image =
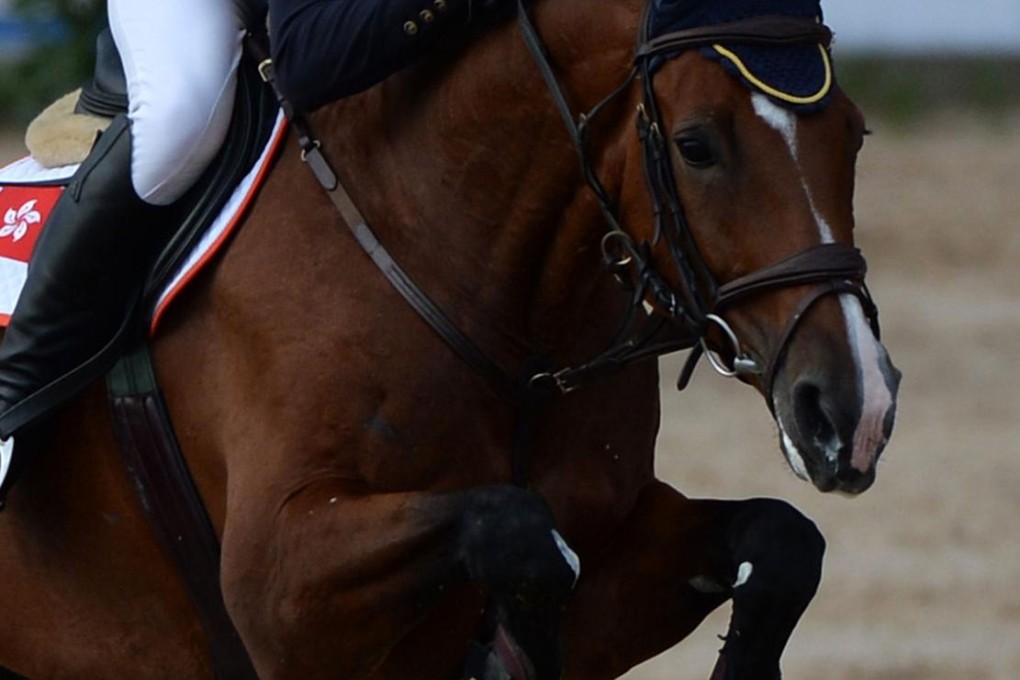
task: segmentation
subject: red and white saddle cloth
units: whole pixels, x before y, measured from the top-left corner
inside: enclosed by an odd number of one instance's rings
[[[57,201],[77,169],[77,165],[46,169],[29,156],[0,169],[0,308],[0,326],[6,327],[25,283],[28,263],[35,244]],[[161,295],[152,313],[151,332],[155,333],[158,324],[168,306],[204,266],[218,253],[241,222],[250,204],[263,182],[270,164],[286,134],[286,121],[282,114],[278,118],[269,141],[256,164],[236,188],[220,214],[212,223]]]

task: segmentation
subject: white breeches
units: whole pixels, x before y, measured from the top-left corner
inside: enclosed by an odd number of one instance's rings
[[[240,14],[231,0],[107,0],[110,26],[123,62],[126,77],[133,139],[132,180],[138,195],[150,204],[163,205],[171,203],[188,190],[211,161],[224,140],[231,117],[235,92],[236,72],[241,54],[244,31]]]

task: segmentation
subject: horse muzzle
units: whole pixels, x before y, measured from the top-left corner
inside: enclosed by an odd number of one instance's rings
[[[870,345],[848,357],[836,352],[823,357],[816,353],[799,360],[797,351],[791,351],[784,365],[777,373],[772,395],[775,418],[780,432],[783,453],[794,472],[823,492],[837,491],[857,496],[875,482],[877,463],[891,437],[896,411],[896,401],[901,374],[892,364],[884,348],[869,333]]]

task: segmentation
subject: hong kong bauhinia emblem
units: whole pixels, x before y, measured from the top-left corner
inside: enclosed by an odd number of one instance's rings
[[[41,213],[35,209],[38,200],[33,199],[26,202],[18,209],[11,208],[4,213],[3,224],[0,228],[0,238],[11,237],[16,242],[21,240],[27,233],[31,225],[41,223]]]

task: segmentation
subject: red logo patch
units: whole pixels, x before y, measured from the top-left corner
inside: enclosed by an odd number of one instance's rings
[[[7,185],[0,187],[0,256],[24,262],[28,262],[37,239],[53,208],[65,188],[61,186],[29,186]]]

